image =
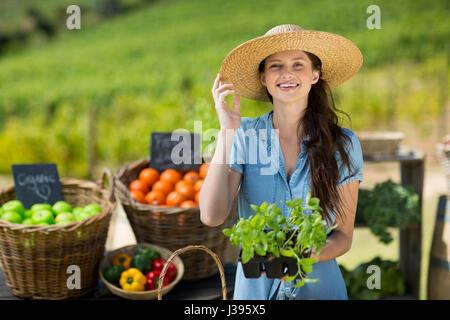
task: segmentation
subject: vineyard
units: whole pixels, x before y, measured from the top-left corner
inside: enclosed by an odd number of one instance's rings
[[[368,130],[392,128],[401,123],[408,123],[426,136],[441,117],[448,85],[448,42],[450,26],[446,21],[449,11],[446,1],[377,1],[381,10],[381,30],[369,30],[366,25],[368,1],[274,1],[264,0],[212,2],[206,0],[184,1],[156,1],[147,7],[94,24],[82,25],[81,30],[60,30],[53,40],[41,46],[33,46],[14,53],[0,56],[0,172],[9,174],[11,163],[56,162],[62,176],[88,177],[104,165],[116,169],[125,163],[148,156],[151,132],[185,128],[193,132],[194,120],[202,120],[202,130],[218,127],[210,89],[225,55],[239,43],[262,34],[274,25],[285,23],[296,23],[307,29],[323,30],[340,34],[353,40],[364,54],[364,65],[355,78],[334,91],[337,106],[351,116],[352,123],[341,123],[345,127]],[[242,116],[254,117],[268,111],[272,105],[242,99]],[[0,17],[4,23],[6,14],[2,11]],[[82,18],[84,1],[80,3]]]

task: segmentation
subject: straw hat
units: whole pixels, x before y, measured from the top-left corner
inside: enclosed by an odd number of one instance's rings
[[[336,87],[352,77],[361,67],[363,60],[362,54],[353,42],[339,35],[327,32],[311,30],[304,30],[301,26],[290,24],[275,26],[264,35],[245,42],[235,48],[227,55],[222,64],[220,71],[222,83],[233,83],[235,92],[241,96],[250,99],[262,101],[270,101],[265,87],[261,84],[258,69],[259,64],[267,57],[277,52],[289,50],[301,50],[309,52],[315,55],[322,61],[322,79],[326,81],[331,88]]]

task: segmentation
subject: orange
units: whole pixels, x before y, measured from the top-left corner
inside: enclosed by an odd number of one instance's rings
[[[190,182],[193,184],[200,178],[199,175],[199,173],[197,171],[191,170],[184,175],[183,180]]]
[[[169,182],[173,185],[175,185],[178,181],[182,179],[182,177],[181,173],[174,169],[167,169],[163,171],[160,176],[160,180],[163,180]]]
[[[144,195],[148,193],[149,189],[147,185],[138,179],[133,181],[132,181],[129,186],[129,191],[136,190],[137,190],[143,193]]]
[[[166,204],[172,206],[179,206],[183,201],[187,200],[185,196],[181,194],[176,191],[173,191],[169,193],[166,198]]]
[[[140,203],[146,204],[145,196],[144,195],[141,191],[137,190],[131,190],[130,193],[131,197],[133,198]]]
[[[199,177],[203,179],[205,179],[206,176],[210,165],[210,162],[206,162],[208,163],[204,163],[200,166],[199,171]]]
[[[165,193],[159,190],[152,190],[154,191],[150,191],[145,197],[145,199],[148,204],[155,205],[163,205],[165,202]]]
[[[177,189],[176,187],[176,191],[186,197],[186,199],[190,200],[194,200],[195,196],[195,191],[193,185],[192,185],[188,183],[184,185],[180,184],[179,184]]]
[[[150,168],[144,168],[139,174],[139,180],[140,180],[146,184],[147,184],[148,187],[152,187],[152,186],[155,182],[159,180],[160,175],[159,173],[156,169]]]
[[[197,206],[197,205],[194,201],[190,200],[185,200],[187,201],[183,201],[180,205],[180,207],[185,208],[189,208]]]
[[[174,189],[173,184],[163,180],[158,180],[158,181],[154,183],[152,187],[152,191],[156,191],[157,190],[161,191],[166,195],[170,193]]]
[[[200,191],[204,181],[204,179],[200,179],[196,181],[194,185],[194,188],[195,192],[199,192]]]
[[[192,186],[194,185],[189,182],[184,180],[182,180],[178,181],[175,185],[175,191],[179,190],[177,189],[183,186],[190,186],[194,187]]]
[[[197,204],[199,203],[199,197],[200,191],[195,194],[195,198],[194,199]]]

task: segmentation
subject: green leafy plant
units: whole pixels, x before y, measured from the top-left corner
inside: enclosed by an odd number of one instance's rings
[[[307,204],[305,208],[302,207],[303,198],[285,202],[281,200],[288,208],[288,217],[283,216],[281,210],[276,203],[272,204],[264,202],[259,206],[252,204],[251,208],[256,213],[247,219],[242,218],[231,228],[224,229],[223,233],[230,238],[232,245],[242,245],[242,261],[244,265],[257,255],[264,256],[271,254],[277,258],[281,256],[297,259],[298,273],[285,277],[284,281],[292,281],[299,277],[299,281],[294,286],[299,287],[308,282],[318,282],[318,280],[305,276],[312,271],[312,266],[317,260],[309,257],[314,248],[318,255],[326,243],[327,233],[338,225],[327,228],[326,223],[322,218],[321,213],[322,209],[319,205],[320,199],[311,197],[308,191],[307,198]]]
[[[375,300],[391,296],[403,296],[406,291],[406,278],[404,274],[401,270],[398,262],[388,260],[384,260],[380,257],[376,257],[369,261],[360,264],[352,270],[347,270],[344,266],[339,265],[342,274],[347,288],[349,299],[360,300]],[[369,289],[367,285],[367,281],[370,274],[367,273],[368,267],[376,265],[380,268],[380,289]]]
[[[358,205],[356,215],[356,222],[367,224],[373,234],[377,236],[382,243],[390,243],[393,239],[387,228],[391,227],[396,228],[403,228],[410,224],[419,222],[421,218],[418,195],[409,187],[404,187],[388,179],[386,182],[376,184],[373,190],[361,189],[358,198]]]

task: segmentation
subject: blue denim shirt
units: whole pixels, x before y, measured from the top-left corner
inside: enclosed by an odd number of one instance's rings
[[[296,167],[288,181],[286,176],[285,163],[278,136],[272,125],[273,109],[262,116],[255,118],[242,118],[241,126],[235,134],[230,155],[230,168],[241,173],[242,177],[238,197],[238,205],[239,217],[247,218],[253,214],[250,204],[259,205],[265,201],[269,203],[277,203],[286,217],[289,209],[280,202],[301,198],[305,207],[307,192],[311,190],[310,183],[310,169],[307,157],[305,141],[310,140],[308,135],[302,143],[302,149],[297,161]],[[329,261],[313,263],[313,271],[307,275],[320,280],[318,283],[308,283],[299,288],[291,287],[295,282],[284,282],[277,279],[268,279],[264,273],[259,279],[245,278],[241,263],[238,263],[234,294],[234,299],[262,300],[275,299],[347,299],[347,290],[337,263],[335,259]],[[346,144],[346,151],[354,167],[350,175],[347,167],[341,161],[339,152],[336,152],[340,177],[338,187],[357,180],[363,181],[363,159],[361,147],[357,135],[347,128],[341,128],[351,139],[353,146]],[[334,222],[334,210],[331,214]]]

